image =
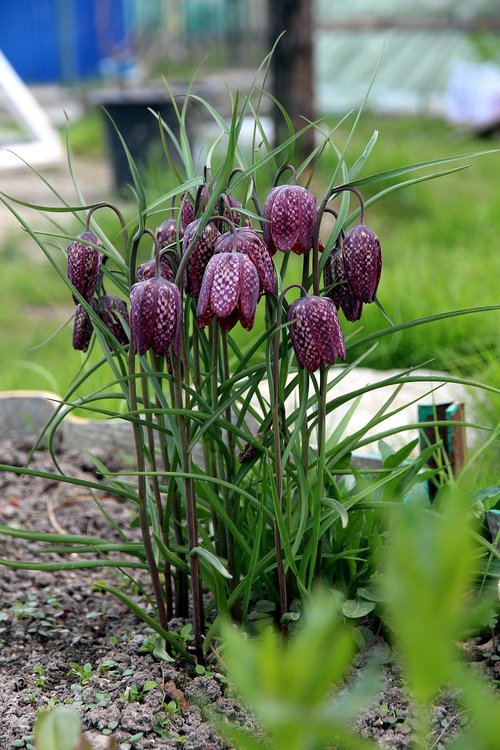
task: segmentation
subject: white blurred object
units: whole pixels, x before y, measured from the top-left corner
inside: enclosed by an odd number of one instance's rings
[[[1,144],[0,149],[0,170],[25,169],[24,163],[18,156],[34,167],[49,166],[62,162],[64,153],[59,136],[46,114],[0,50],[0,88],[5,98],[6,104],[17,123],[21,124],[28,133],[31,140],[27,141],[18,141],[11,144]]]
[[[445,100],[445,115],[451,122],[479,127],[487,126],[500,121],[500,67],[492,62],[476,63],[456,62],[451,69]]]

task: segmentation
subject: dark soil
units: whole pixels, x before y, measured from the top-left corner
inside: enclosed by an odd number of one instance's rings
[[[99,748],[105,748],[110,734],[117,738],[120,750],[183,747],[187,750],[214,750],[226,747],[208,721],[207,709],[255,731],[255,722],[229,694],[215,663],[200,675],[193,666],[178,659],[173,663],[153,657],[149,639],[152,632],[111,595],[93,589],[93,583],[104,576],[101,570],[46,572],[12,570],[1,566],[0,570],[0,750],[30,746],[34,721],[40,709],[68,703],[80,711],[86,736]],[[87,490],[35,477],[25,477],[6,472],[0,475],[0,524],[42,531],[102,535],[111,540],[114,534]],[[390,649],[382,639],[374,639],[370,646],[386,654],[385,684],[378,700],[356,723],[359,733],[375,738],[382,748],[405,748],[411,746],[411,717],[396,667],[392,663]],[[453,694],[444,694],[436,707],[434,727],[429,747],[438,750],[469,720],[460,710]],[[34,548],[26,541],[0,536],[1,559],[35,560]],[[114,496],[101,494],[99,498],[116,521],[128,529],[131,509]],[[6,442],[0,445],[0,463],[22,466],[27,454]],[[60,463],[67,474],[89,478],[90,468],[71,456],[63,456]],[[52,459],[45,452],[37,452],[31,468],[53,471]],[[361,653],[354,671],[362,670],[366,655]],[[488,665],[487,652],[482,650],[480,664]],[[497,662],[491,662],[490,667],[499,679]],[[184,622],[172,621],[172,629],[182,627]],[[57,555],[42,558],[60,560]]]

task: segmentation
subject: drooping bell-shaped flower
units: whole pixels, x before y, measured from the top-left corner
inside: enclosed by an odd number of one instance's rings
[[[102,243],[94,233],[89,231],[85,231],[69,244],[67,252],[67,276],[69,280],[86,301],[89,302],[96,288],[98,279],[104,256],[98,248],[102,247]],[[79,304],[77,298],[73,296],[75,304]]]
[[[344,341],[335,306],[331,299],[314,295],[310,295],[296,300],[290,305],[287,318],[290,323],[289,328],[294,350],[300,366],[314,373],[323,361],[333,365],[339,357],[345,360],[346,354]]]
[[[211,258],[205,271],[198,301],[197,316],[199,326],[204,327],[216,316],[222,329],[226,331],[230,331],[239,320],[247,331],[253,327],[257,303],[260,295],[260,282],[258,273],[255,266],[246,254],[238,252],[223,252],[215,255]]]
[[[219,230],[212,221],[205,226],[201,235],[189,257],[186,268],[186,276],[185,285],[186,293],[195,298],[199,297],[202,282],[205,270],[210,259],[214,254],[216,242],[220,236]],[[183,238],[182,249],[183,254],[185,254],[197,230],[200,220],[195,220],[188,225],[185,229]]]
[[[158,355],[166,355],[171,344],[174,355],[178,356],[179,341],[182,319],[182,304],[180,291],[173,283],[158,277],[135,283],[131,288],[130,297],[130,323],[133,346],[136,353],[142,355],[151,349]]]
[[[127,307],[125,301],[111,294],[106,294],[97,301],[97,313],[102,321],[115,337],[122,346],[128,344],[129,339],[126,331],[123,326],[123,322],[129,325],[129,317]]]
[[[149,279],[154,278],[156,275],[169,281],[173,281],[174,277],[172,269],[167,259],[160,256],[160,261],[158,267],[158,274],[157,274],[156,261],[155,259],[150,260],[140,265],[137,269],[136,274],[139,281],[143,281]]]
[[[230,252],[233,250],[246,254],[250,259],[256,268],[260,282],[260,295],[264,292],[272,294],[276,293],[276,282],[274,265],[266,245],[252,227],[237,227],[234,232],[228,232],[220,236],[217,240],[215,246],[215,253]]]
[[[363,303],[355,297],[346,278],[342,254],[342,249],[336,248],[330,255],[324,267],[324,282],[326,287],[333,287],[325,294],[331,298],[338,309],[342,309],[345,317],[348,321],[356,321],[361,318]]]
[[[72,343],[74,349],[85,352],[89,346],[93,330],[91,319],[86,309],[81,304],[77,304],[74,317]],[[94,311],[96,307],[96,300],[92,299],[89,303]]]
[[[167,219],[155,229],[155,234],[157,239],[161,250],[162,249],[176,242],[178,237],[182,237],[182,228],[179,233],[178,222],[174,219]]]
[[[307,253],[312,249],[316,218],[316,200],[313,194],[304,188],[296,185],[281,185],[272,189],[266,199],[263,210],[264,226],[264,240],[271,254],[274,255],[277,250],[286,251],[291,250],[297,254]]]
[[[374,301],[381,274],[382,264],[382,254],[380,240],[374,232],[364,224],[360,224],[347,232],[344,239],[342,252],[346,277],[354,295],[361,302],[370,303]]]

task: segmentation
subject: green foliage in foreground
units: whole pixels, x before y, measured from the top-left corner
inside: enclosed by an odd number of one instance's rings
[[[384,573],[379,583],[387,598],[387,619],[391,627],[394,644],[401,654],[403,673],[413,706],[412,747],[421,750],[433,747],[431,732],[432,707],[439,690],[452,687],[456,689],[460,705],[469,715],[468,730],[447,746],[452,750],[495,750],[498,746],[497,722],[500,702],[489,686],[462,663],[456,644],[481,618],[482,603],[470,596],[477,551],[469,521],[470,511],[466,497],[455,489],[441,497],[442,512],[437,516],[416,505],[407,505],[396,515],[391,544],[384,558]],[[253,640],[227,623],[223,629],[224,659],[229,677],[244,701],[252,708],[267,736],[262,742],[236,726],[219,723],[219,730],[237,750],[319,750],[323,748],[374,749],[377,745],[353,733],[352,724],[375,698],[379,687],[376,656],[355,681],[349,672],[354,648],[353,633],[341,616],[339,602],[334,594],[322,589],[308,601],[299,631],[286,643],[270,628]]]
[[[483,607],[492,605],[491,598],[476,599],[470,592],[477,560],[477,547],[470,522],[470,510],[466,496],[455,488],[443,494],[440,502],[441,514],[433,514],[418,505],[408,505],[398,512],[391,543],[386,552],[379,586],[385,593],[393,644],[401,656],[403,675],[412,701],[413,717],[409,722],[415,750],[428,750],[435,745],[431,730],[432,706],[440,690],[452,687],[456,692],[459,705],[469,718],[464,732],[447,746],[452,750],[496,750],[498,743],[497,724],[500,702],[489,686],[461,662],[456,644],[481,619]],[[355,634],[342,615],[339,595],[324,588],[315,592],[306,603],[300,625],[286,641],[268,625],[254,638],[226,623],[222,629],[223,661],[232,686],[256,718],[262,730],[261,738],[249,734],[237,725],[214,719],[218,730],[230,745],[238,750],[318,750],[326,748],[354,750],[373,750],[377,745],[356,733],[352,725],[376,697],[381,687],[376,655],[354,679],[351,668],[356,646]],[[80,725],[78,714],[66,708],[58,708],[54,712],[41,714],[34,729],[38,750],[73,750]]]

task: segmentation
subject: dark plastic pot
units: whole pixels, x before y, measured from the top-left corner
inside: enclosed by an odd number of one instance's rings
[[[115,186],[120,193],[125,190],[127,185],[133,183],[126,154],[117,132],[116,127],[125,141],[132,157],[139,167],[143,168],[157,159],[165,160],[158,121],[150,110],[159,114],[177,137],[179,133],[178,123],[173,106],[168,93],[165,89],[138,89],[119,88],[102,90],[94,93],[91,99],[94,104],[101,107],[106,127],[110,156],[113,169]],[[177,156],[175,148],[171,148],[172,158]],[[166,132],[166,141],[170,142],[170,138]]]

